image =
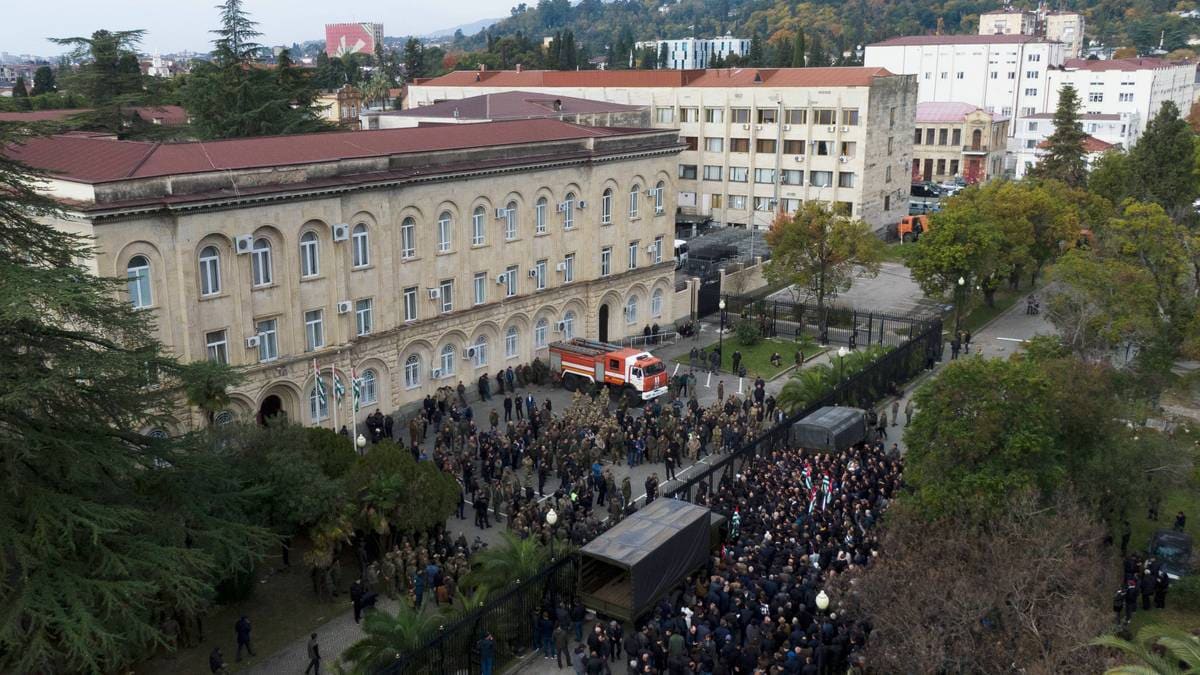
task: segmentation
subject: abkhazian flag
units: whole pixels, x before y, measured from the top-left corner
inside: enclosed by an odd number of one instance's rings
[[[345,396],[345,388],[340,379],[334,372],[333,385],[335,400],[339,403]]]
[[[313,365],[316,378],[316,386],[318,398],[321,406],[323,409],[327,404],[327,397],[325,385],[321,377],[320,371],[315,358],[313,360]]]
[[[831,486],[831,481],[830,477],[827,473],[822,480],[822,488],[824,492],[824,499],[822,509],[827,508],[830,500],[832,491]]]
[[[353,410],[358,413],[359,409],[361,396],[361,386],[359,378],[357,378],[356,372],[352,369],[352,385],[353,389],[352,392]]]

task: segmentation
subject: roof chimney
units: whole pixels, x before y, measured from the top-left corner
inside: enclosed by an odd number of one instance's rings
[[[515,67],[515,71],[518,73],[522,72],[522,64],[518,63]]]

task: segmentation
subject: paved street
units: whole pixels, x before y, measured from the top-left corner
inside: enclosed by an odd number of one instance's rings
[[[850,289],[838,295],[830,301],[838,306],[853,308],[863,311],[872,311],[901,316],[929,316],[939,313],[940,303],[926,298],[912,277],[909,269],[901,263],[887,262],[882,264],[878,275],[874,277],[858,275]],[[776,292],[769,297],[776,300],[793,302],[808,297],[807,293],[797,293],[794,286]]]

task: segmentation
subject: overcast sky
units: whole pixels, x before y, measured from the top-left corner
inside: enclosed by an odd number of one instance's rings
[[[26,0],[3,0],[4,8],[0,22],[0,51],[18,54],[56,55],[63,50],[45,38],[87,35],[100,28],[115,30],[146,29],[147,35],[141,46],[144,52],[209,51],[211,36],[206,32],[217,23],[216,0],[51,0],[45,3]],[[244,5],[259,24],[265,45],[286,44],[324,38],[324,24],[362,21],[383,22],[386,36],[418,35],[486,18],[505,17],[517,0],[367,0],[331,2],[326,0],[245,0]]]

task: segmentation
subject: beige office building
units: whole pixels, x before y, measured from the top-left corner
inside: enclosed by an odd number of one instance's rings
[[[533,120],[439,128],[348,132],[183,144],[154,144],[70,135],[35,139],[11,154],[55,176],[45,188],[65,205],[66,216],[52,224],[96,237],[94,272],[126,280],[129,302],[154,315],[160,340],[184,361],[211,359],[243,368],[246,376],[218,423],[281,413],[304,423],[339,427],[350,422],[352,372],[362,387],[360,420],[376,408],[391,412],[461,380],[473,389],[478,377],[545,356],[550,341],[575,336],[616,340],[654,323],[670,324],[674,291],[671,241],[678,137],[674,132],[582,127],[553,120]],[[171,433],[197,425],[200,418],[182,407]],[[327,397],[319,396],[313,364],[320,369]],[[336,404],[333,376],[348,395]]]
[[[1006,117],[965,103],[929,103],[918,104],[914,134],[914,156],[912,164],[912,181],[932,182],[961,181],[967,184],[974,184],[1003,175],[1009,124],[1010,120]]]
[[[490,93],[518,90],[651,107],[656,128],[677,129],[687,148],[678,156],[678,210],[683,218],[710,218],[720,224],[767,228],[780,211],[794,211],[806,200],[819,200],[882,231],[907,213],[917,81],[914,76],[894,75],[884,67],[852,68],[666,70],[648,71],[459,71],[411,84],[405,106],[413,108]]]

